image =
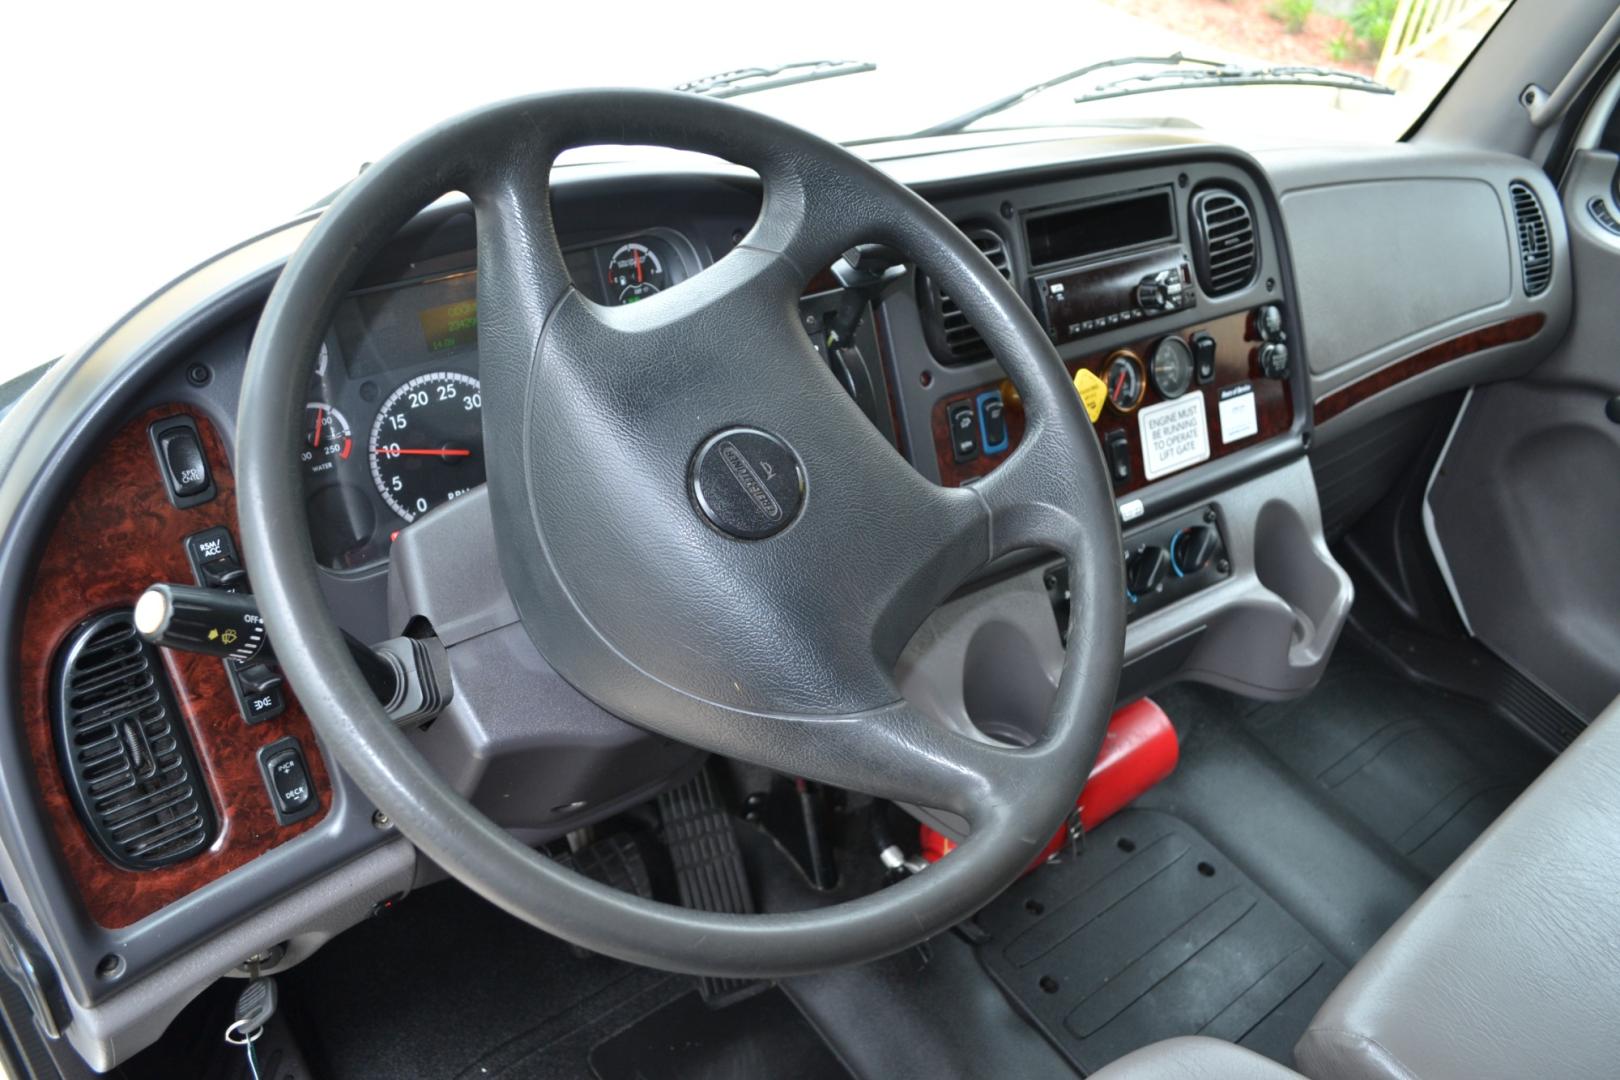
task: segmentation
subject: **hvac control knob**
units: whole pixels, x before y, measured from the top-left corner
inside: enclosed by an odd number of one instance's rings
[[[1207,525],[1196,525],[1180,530],[1172,540],[1170,547],[1170,557],[1172,569],[1179,576],[1190,576],[1205,568],[1214,557],[1219,548],[1219,536],[1214,527]]]
[[[1163,548],[1149,546],[1129,556],[1126,567],[1126,582],[1128,590],[1135,596],[1144,596],[1152,592],[1162,583],[1170,569],[1170,557]]]

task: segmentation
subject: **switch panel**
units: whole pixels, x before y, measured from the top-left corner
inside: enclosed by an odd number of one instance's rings
[[[213,500],[216,490],[198,429],[190,416],[178,415],[155,421],[147,430],[169,501],[178,508],[188,508]]]
[[[981,394],[976,398],[983,453],[996,454],[1007,450],[1009,443],[1008,430],[1004,413],[1004,404],[1000,391],[990,391]]]
[[[286,708],[286,691],[284,681],[268,650],[248,661],[223,660],[239,713],[248,725],[256,724],[283,714]],[[248,592],[248,579],[233,538],[228,528],[219,526],[186,536],[184,541],[187,556],[198,586],[234,593]]]
[[[1116,488],[1130,482],[1132,474],[1131,449],[1127,434],[1121,430],[1115,430],[1106,433],[1103,441],[1111,477]]]
[[[948,415],[950,426],[954,459],[958,462],[970,460],[979,456],[978,422],[974,403],[970,401],[953,406]]]
[[[216,588],[231,592],[246,592],[246,576],[233,538],[227,528],[220,526],[187,536],[185,542],[188,559],[198,584],[207,588]]]
[[[319,809],[319,798],[314,789],[301,746],[295,738],[287,737],[260,748],[258,759],[268,795],[280,824],[288,824],[310,816]]]

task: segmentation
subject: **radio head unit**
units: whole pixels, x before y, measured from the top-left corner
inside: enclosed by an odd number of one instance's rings
[[[1180,245],[1173,186],[1164,185],[1106,196],[1080,203],[1035,210],[1025,217],[1025,234],[1030,261],[1036,272],[1033,281],[1036,305],[1053,341],[1058,343],[1192,307],[1196,303],[1188,253]]]
[[[1054,271],[1034,278],[1037,308],[1053,342],[1061,343],[1120,326],[1191,308],[1196,304],[1188,254],[1176,244],[1065,270]]]

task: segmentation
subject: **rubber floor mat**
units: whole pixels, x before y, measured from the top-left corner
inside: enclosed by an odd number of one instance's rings
[[[1544,750],[1473,702],[1417,685],[1355,645],[1343,642],[1320,685],[1300,700],[1254,707],[1242,718],[1244,728],[1302,777],[1311,782],[1432,881],[1526,788],[1547,760]]]
[[[1080,856],[1048,864],[1019,882],[977,917],[989,938],[978,946],[981,962],[1018,1006],[1079,1069],[1088,1073],[1131,1051],[1166,1037],[1201,1034],[1234,1042],[1288,1064],[1293,1044],[1346,970],[1323,945],[1191,826],[1166,813],[1128,810],[1090,833]]]
[[[778,989],[773,988],[726,1008],[711,1008],[697,992],[689,993],[655,1011],[594,1047],[588,1058],[598,1080],[750,1080],[766,1076],[781,1080],[852,1080],[851,1075],[791,1001]]]

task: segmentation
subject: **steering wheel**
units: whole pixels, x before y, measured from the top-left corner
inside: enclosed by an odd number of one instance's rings
[[[652,967],[718,976],[779,977],[871,960],[927,938],[975,912],[1014,880],[1067,815],[1102,742],[1123,658],[1124,597],[1118,523],[1099,447],[1050,341],[1016,294],[963,234],[914,193],[838,146],[750,110],[676,93],[613,90],[542,94],[485,107],[428,130],[371,167],[332,204],[284,270],[263,313],[247,363],[238,441],[241,540],[276,652],[328,751],[425,856],[513,915],[588,949]],[[658,734],[796,776],[959,815],[971,826],[963,846],[924,872],[866,897],[807,912],[742,916],[706,913],[642,899],[594,882],[517,841],[451,788],[388,720],[350,658],[320,590],[297,466],[297,432],[310,365],[339,301],[369,261],[422,208],[452,190],[466,193],[475,207],[485,454],[499,570],[533,646],[574,687],[611,713]],[[810,277],[857,243],[877,241],[906,253],[960,304],[1017,385],[1028,420],[1019,448],[983,481],[952,490],[927,481],[879,434],[837,382],[799,325],[798,298]],[[731,252],[680,286],[625,307],[598,307],[574,288],[556,236],[549,196],[549,169],[562,149],[603,143],[664,146],[715,155],[758,172],[764,199],[755,227]],[[1066,661],[1044,735],[1029,748],[1010,747],[921,714],[895,690],[893,663],[922,620],[975,571],[1007,551],[1045,547],[1067,556],[1074,595]]]

